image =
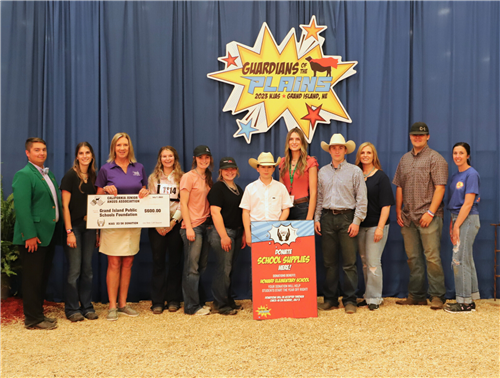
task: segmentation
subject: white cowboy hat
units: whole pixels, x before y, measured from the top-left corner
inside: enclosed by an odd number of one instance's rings
[[[269,152],[262,152],[258,157],[258,159],[250,158],[248,162],[250,166],[257,170],[257,165],[266,166],[275,166],[279,164],[281,160],[280,156],[275,163],[274,160],[273,155]]]
[[[355,149],[356,148],[356,144],[351,139],[347,142],[346,142],[344,137],[340,134],[333,134],[333,135],[330,140],[330,143],[328,144],[322,140],[321,145],[322,149],[327,152],[331,152],[329,150],[330,146],[335,145],[341,145],[345,146],[347,151],[345,152],[348,154],[352,153]]]

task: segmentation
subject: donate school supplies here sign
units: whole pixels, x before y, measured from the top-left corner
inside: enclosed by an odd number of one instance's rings
[[[280,221],[252,222],[252,279],[253,301],[253,318],[257,320],[281,318],[285,317],[296,318],[317,317],[317,296],[314,225],[313,221],[288,221]]]

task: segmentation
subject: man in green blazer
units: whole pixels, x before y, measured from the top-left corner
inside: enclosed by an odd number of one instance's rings
[[[44,165],[47,155],[46,142],[39,138],[28,138],[25,145],[26,153],[29,161],[27,165],[15,174],[13,181],[14,206],[16,213],[16,218],[13,243],[19,246],[23,270],[22,278],[23,303],[25,318],[25,327],[31,329],[53,329],[57,327],[56,319],[45,317],[43,311],[43,304],[56,244],[60,244],[63,227],[63,219],[61,194],[54,176]]]

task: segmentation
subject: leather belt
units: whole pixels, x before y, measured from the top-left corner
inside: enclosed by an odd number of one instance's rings
[[[309,201],[309,197],[304,197],[294,200],[293,204],[295,205],[308,202]]]
[[[351,209],[339,210],[333,209],[324,209],[325,211],[332,212],[334,215],[343,214],[349,213],[355,210]]]

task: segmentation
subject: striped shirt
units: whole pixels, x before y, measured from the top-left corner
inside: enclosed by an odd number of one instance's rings
[[[403,199],[402,218],[405,226],[409,227],[412,221],[418,226],[421,217],[429,210],[435,190],[435,185],[446,185],[448,178],[448,165],[445,159],[437,152],[426,145],[418,154],[413,154],[413,149],[402,157],[399,163],[393,180],[393,184],[402,188],[403,194]],[[443,208],[444,206],[442,200],[435,215],[443,218],[444,214]]]
[[[318,174],[318,195],[315,216],[315,221],[320,221],[321,215],[323,209],[338,210],[344,210],[351,209],[355,210],[353,223],[359,225],[365,219],[367,211],[367,192],[362,170],[358,166],[351,164],[344,160],[336,169],[331,163],[321,168]]]

